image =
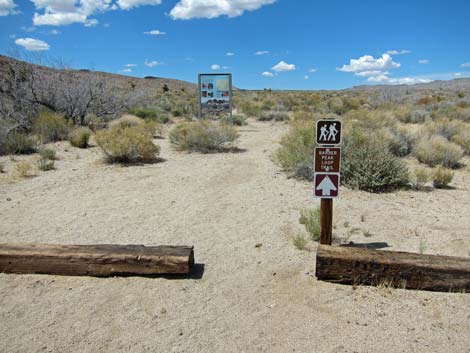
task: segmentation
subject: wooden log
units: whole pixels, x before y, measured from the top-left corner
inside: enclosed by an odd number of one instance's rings
[[[188,274],[194,263],[193,247],[185,246],[151,246],[147,247],[142,245],[69,245],[44,244],[0,244],[0,272],[10,273],[91,276],[137,275],[176,274]]]
[[[382,285],[401,288],[440,291],[453,291],[470,292],[470,259],[446,256],[424,255],[413,253],[374,250],[346,247],[336,247],[324,245],[320,245],[317,250],[316,265],[316,275],[318,279],[337,283],[350,284]]]

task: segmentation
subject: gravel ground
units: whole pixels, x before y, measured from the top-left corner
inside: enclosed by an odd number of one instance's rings
[[[166,140],[155,140],[162,148],[162,163],[128,167],[105,165],[98,147],[80,151],[64,142],[52,145],[60,157],[55,171],[38,172],[36,177],[20,180],[12,177],[15,161],[0,156],[7,173],[0,176],[0,242],[29,242],[85,244],[104,243],[159,245],[194,245],[199,273],[187,279],[125,277],[99,278],[34,275],[0,275],[0,352],[390,352],[470,352],[470,294],[438,293],[385,288],[343,286],[318,281],[313,277],[316,243],[309,242],[307,251],[296,250],[291,238],[303,230],[298,221],[300,208],[317,206],[320,202],[312,199],[312,188],[309,183],[288,179],[271,160],[271,155],[287,128],[284,124],[251,123],[241,129],[240,152],[207,155],[174,152]],[[341,188],[341,198],[335,204],[334,234],[337,241],[353,241],[357,243],[383,243],[386,249],[470,257],[470,171],[467,167],[456,172],[452,190],[408,191],[386,194],[370,194]],[[36,158],[28,155],[17,160]]]

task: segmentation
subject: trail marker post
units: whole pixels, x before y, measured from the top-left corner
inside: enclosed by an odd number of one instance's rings
[[[332,241],[333,205],[333,199],[339,196],[341,160],[341,147],[337,147],[341,144],[342,130],[342,121],[329,119],[327,120],[321,120],[317,121],[316,130],[316,144],[314,160],[314,197],[321,198],[320,213],[320,244],[331,245]]]

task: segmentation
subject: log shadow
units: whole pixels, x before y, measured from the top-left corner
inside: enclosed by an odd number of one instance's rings
[[[191,268],[190,272],[187,274],[166,274],[144,275],[118,275],[124,277],[142,277],[152,279],[161,278],[171,280],[198,280],[202,279],[204,272],[205,268],[205,264],[199,263],[195,263]]]
[[[376,250],[391,247],[387,242],[379,242],[363,243],[359,243],[349,242],[351,243],[343,244],[342,244],[338,246],[345,247],[358,248],[362,248]]]

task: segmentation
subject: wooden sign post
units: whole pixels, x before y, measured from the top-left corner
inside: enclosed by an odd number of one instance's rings
[[[333,206],[333,198],[339,197],[341,155],[341,148],[336,146],[341,145],[341,129],[342,123],[338,120],[318,120],[316,130],[316,142],[319,147],[315,147],[314,172],[314,197],[321,198],[320,209],[320,244],[327,245],[332,245]]]

